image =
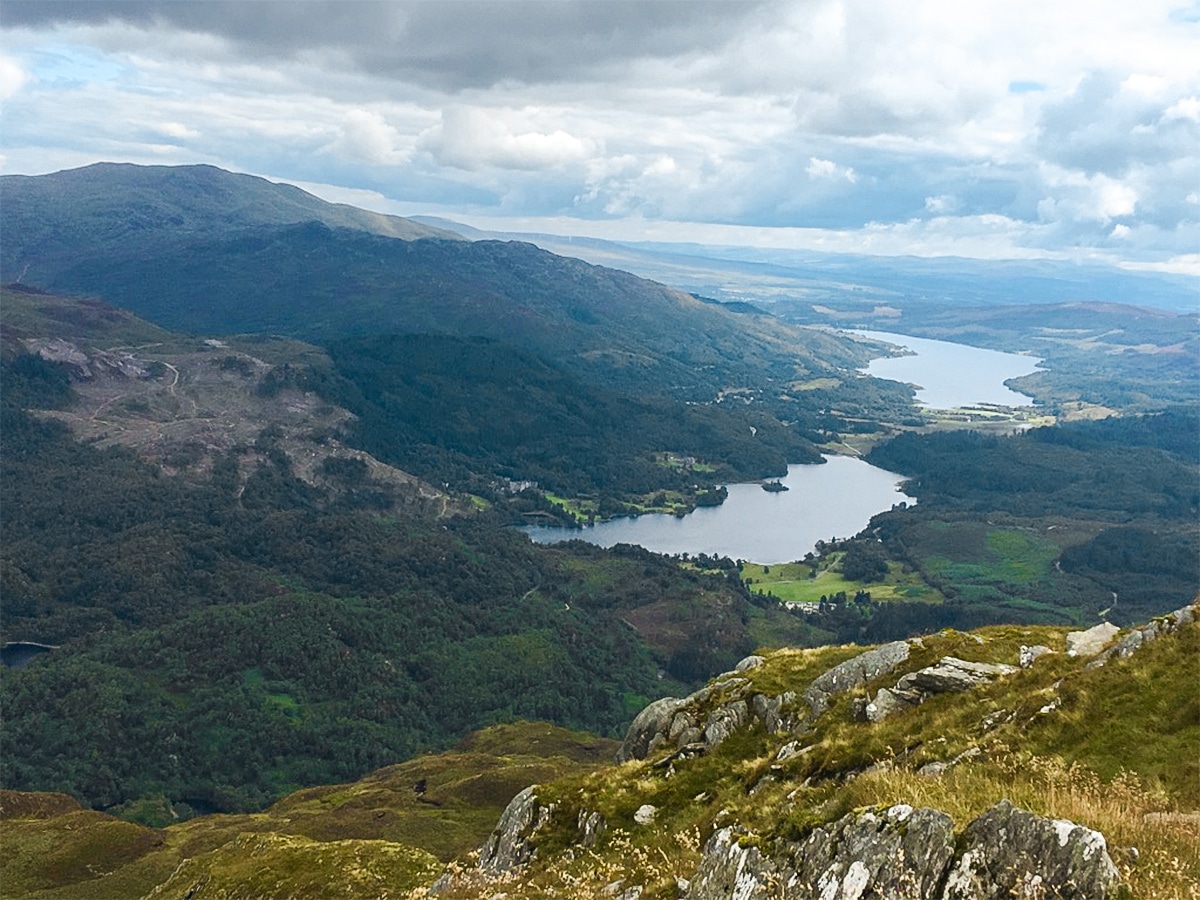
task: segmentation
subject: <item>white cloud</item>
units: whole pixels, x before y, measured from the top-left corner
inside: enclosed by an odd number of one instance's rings
[[[539,131],[527,124],[528,113],[523,111],[489,109],[457,106],[442,111],[440,124],[423,134],[418,143],[421,148],[427,150],[441,163],[468,170],[490,167],[523,170],[550,169],[585,160],[591,148],[588,142],[559,129],[551,131]]]
[[[1038,203],[1039,214],[1044,221],[1070,220],[1096,222],[1106,226],[1115,218],[1133,215],[1138,201],[1137,192],[1131,185],[1103,174],[1088,175],[1077,171],[1045,166],[1043,170],[1044,183],[1055,192]]]
[[[1185,120],[1195,123],[1200,123],[1200,99],[1195,96],[1190,96],[1176,101],[1163,112],[1162,121],[1167,122],[1175,120]]]
[[[0,99],[7,99],[19,92],[29,78],[19,62],[7,56],[0,55]]]
[[[925,209],[929,212],[936,215],[943,215],[954,212],[958,209],[959,205],[957,198],[952,195],[926,196],[924,203]]]
[[[395,129],[391,127],[380,113],[355,107],[345,112],[338,138],[330,145],[330,149],[347,157],[378,165],[398,165],[407,162],[409,154],[400,148],[401,138]]]
[[[936,0],[884,5],[872,0],[779,0],[765,3],[497,2],[475,5],[471,17],[452,4],[395,2],[183,4],[84,4],[31,4],[5,16],[5,55],[0,58],[0,96],[7,100],[1,145],[9,172],[109,159],[210,163],[285,179],[379,193],[391,202],[532,217],[628,218],[625,229],[745,226],[760,239],[826,240],[926,252],[1047,254],[1109,252],[1129,261],[1159,263],[1196,244],[1196,174],[1200,166],[1200,75],[1194,62],[1200,24],[1172,14],[1175,1],[983,0],[967,4]]]
[[[857,177],[853,168],[839,165],[833,161],[810,156],[806,171],[810,178],[817,179],[837,180],[841,179],[853,183],[857,181]]]
[[[199,132],[179,122],[163,122],[157,126],[157,130],[165,136],[178,139],[191,139],[201,136]]]

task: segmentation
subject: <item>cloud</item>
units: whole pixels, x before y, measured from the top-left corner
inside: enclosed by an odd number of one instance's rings
[[[839,165],[833,161],[810,156],[808,165],[805,171],[811,179],[843,179],[851,183],[857,182],[857,177],[853,168]]]
[[[507,169],[530,170],[553,169],[585,159],[589,152],[589,143],[560,129],[552,131],[540,131],[528,124],[529,114],[521,111],[487,110],[478,108],[452,107],[442,111],[440,124],[421,136],[418,145],[432,154],[440,163],[470,170],[489,166]]]
[[[102,159],[209,163],[277,178],[373,192],[398,203],[426,203],[441,210],[595,221],[626,218],[631,235],[660,221],[859,235],[871,247],[983,249],[988,239],[1009,253],[1106,252],[1126,261],[1161,262],[1195,247],[1200,205],[1190,200],[1200,168],[1200,75],[1193,64],[1200,19],[1175,14],[1174,1],[983,0],[967,5],[925,0],[899,5],[863,0],[768,0],[740,3],[638,0],[448,2],[221,0],[4,2],[0,80],[6,120],[0,143],[7,171],[33,172]]]
[[[347,2],[343,0],[156,0],[90,0],[47,3],[42,0],[5,0],[4,18],[6,27],[47,28],[59,25],[105,26],[120,23],[144,30],[177,30],[210,34],[253,53],[286,59],[317,51],[336,51],[344,64],[363,71],[450,90],[489,86],[506,80],[524,83],[558,82],[566,78],[588,79],[632,59],[672,57],[701,48],[718,49],[736,29],[737,20],[754,15],[762,3],[757,0],[728,4],[720,0],[591,2],[455,0],[390,2]]]
[[[390,126],[380,113],[354,107],[345,113],[337,139],[330,145],[330,149],[345,156],[378,165],[398,165],[407,162],[409,155],[400,148],[401,140],[396,130]]]
[[[28,80],[27,74],[18,62],[6,56],[0,56],[0,99],[8,99],[18,92]]]

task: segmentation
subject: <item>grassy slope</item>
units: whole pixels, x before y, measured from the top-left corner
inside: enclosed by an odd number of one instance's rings
[[[87,898],[138,897],[167,882],[185,860],[190,861],[156,897],[184,896],[198,880],[209,879],[208,889],[225,889],[237,896],[354,897],[429,883],[445,861],[480,844],[511,797],[526,785],[587,771],[612,758],[615,742],[538,723],[521,722],[489,728],[467,738],[457,749],[382,769],[352,784],[327,786],[295,792],[261,814],[203,816],[158,830],[81,808],[67,795],[0,792],[0,877],[4,897]]]
[[[1193,689],[1200,674],[1200,625],[1192,625],[1094,671],[1064,653],[1066,628],[1006,626],[926,636],[900,670],[879,680],[882,685],[947,655],[980,661],[1013,662],[1021,645],[1044,644],[1056,651],[1025,670],[968,693],[935,697],[914,710],[873,725],[852,719],[851,702],[879,685],[841,697],[801,740],[801,753],[777,763],[777,750],[791,735],[768,736],[759,726],[739,731],[707,755],[663,768],[648,760],[598,768],[614,744],[528,722],[491,728],[452,751],[379,771],[356,783],[299,791],[260,815],[204,817],[155,831],[78,808],[61,795],[4,795],[3,870],[6,897],[138,896],[159,884],[158,897],[182,897],[197,887],[271,896],[407,895],[411,886],[429,883],[439,869],[433,858],[471,865],[463,853],[487,835],[506,799],[527,783],[540,783],[539,798],[559,804],[551,822],[536,838],[540,860],[514,880],[470,884],[445,896],[600,897],[613,881],[645,885],[644,898],[676,897],[676,878],[692,874],[703,842],[715,827],[736,822],[748,829],[747,840],[793,839],[856,808],[902,802],[945,809],[959,827],[1003,797],[1042,815],[1063,818],[1103,831],[1122,875],[1139,898],[1192,897],[1200,878],[1200,840],[1186,817],[1200,809],[1200,698]],[[770,652],[764,665],[745,674],[763,694],[801,689],[820,672],[862,651],[854,645]],[[609,828],[589,851],[574,849],[579,811],[600,811]],[[973,747],[979,753],[936,778],[917,773],[924,763],[950,760]],[[633,813],[647,802],[659,808],[654,826],[636,826]],[[413,786],[426,780],[420,800]]]
[[[544,896],[555,886],[570,883],[572,897],[603,896],[603,886],[617,880],[647,886],[643,897],[675,897],[675,878],[691,876],[702,844],[716,826],[738,823],[750,830],[747,840],[768,844],[775,837],[793,839],[858,807],[902,802],[949,811],[959,828],[1003,797],[1040,814],[1068,819],[1103,831],[1122,874],[1139,898],[1191,897],[1200,881],[1200,840],[1185,815],[1200,810],[1200,704],[1194,688],[1200,675],[1200,627],[1192,625],[1129,658],[1092,671],[1065,655],[1065,628],[1008,626],[930,636],[900,671],[914,670],[948,654],[979,661],[1015,662],[1020,645],[1043,643],[1058,651],[1026,670],[968,694],[936,697],[914,710],[875,725],[851,719],[852,697],[871,694],[878,685],[840,698],[802,741],[799,755],[776,763],[777,750],[792,736],[768,736],[759,727],[737,733],[708,755],[667,767],[655,766],[657,756],[545,786],[540,795],[560,805],[553,824],[536,839],[544,861],[504,888],[510,898]],[[860,649],[836,647],[774,653],[749,677],[765,693],[800,689],[818,672]],[[610,829],[591,852],[572,856],[563,852],[576,840],[575,820],[582,809],[601,811]],[[924,763],[950,760],[972,747],[980,753],[937,778],[916,773]],[[659,807],[654,827],[636,826],[633,812],[646,803]],[[497,887],[475,884],[459,896],[485,896]],[[879,680],[890,686],[900,672]],[[1043,713],[1057,696],[1060,706]],[[1123,848],[1139,847],[1137,859]]]
[[[810,576],[813,567],[800,563],[790,563],[765,566],[753,563],[744,564],[742,573],[744,579],[750,579],[752,592],[764,595],[770,594],[782,602],[818,602],[822,596],[830,597],[843,591],[852,598],[857,591],[868,591],[873,601],[910,600],[936,601],[941,596],[912,573],[903,571],[899,564],[890,564],[888,575],[884,580],[876,582],[853,581],[846,579],[837,567],[841,554],[831,554],[828,558],[822,560],[815,576]]]

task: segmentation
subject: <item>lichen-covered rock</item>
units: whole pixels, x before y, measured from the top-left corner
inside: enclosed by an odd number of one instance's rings
[[[816,678],[804,692],[803,697],[809,707],[812,718],[816,718],[827,710],[833,698],[854,688],[863,686],[875,679],[892,671],[909,657],[909,644],[904,641],[896,641],[863,653],[832,668]]]
[[[872,700],[865,707],[865,717],[868,722],[877,723],[894,714],[911,708],[921,701],[920,695],[915,692],[885,688],[881,688]]]
[[[801,844],[786,845],[773,854],[765,854],[733,826],[717,831],[707,843],[695,875],[690,879],[687,900],[753,900],[782,897],[792,900],[925,900],[933,895],[952,858],[954,843],[953,825],[950,817],[939,811],[898,805],[880,813],[870,811],[848,815],[828,827],[815,829]]]
[[[686,900],[764,900],[781,896],[780,888],[793,872],[781,868],[778,862],[762,854],[757,846],[743,842],[744,832],[731,826],[717,830],[705,845],[699,865],[694,876],[688,880]]]
[[[931,694],[963,692],[989,682],[995,678],[1017,671],[1016,667],[1006,665],[971,662],[953,657],[944,657],[936,664],[902,677],[896,686],[899,691],[916,691]]]
[[[640,712],[631,724],[616,758],[618,762],[624,762],[634,759],[644,759],[648,753],[664,742],[677,712],[687,701],[676,698],[667,697],[653,702]]]
[[[738,700],[718,707],[711,712],[706,722],[703,733],[705,742],[710,748],[718,745],[748,721],[748,707],[745,701]]]
[[[786,715],[786,710],[794,704],[796,697],[795,692],[789,691],[781,695],[772,697],[762,694],[757,694],[752,697],[751,704],[754,715],[763,722],[769,734],[776,734],[787,730],[788,726]]]
[[[1107,851],[1105,839],[1100,833],[1064,820],[1051,820],[1017,808],[1005,799],[973,821],[965,830],[961,855],[951,870],[943,892],[943,900],[997,900],[1001,898],[1076,900],[1103,900],[1114,895],[1119,883],[1118,873]]]
[[[734,672],[741,672],[761,666],[765,662],[765,658],[759,655],[750,655],[741,660],[734,668]]]
[[[592,847],[607,829],[607,824],[600,812],[583,809],[579,813],[577,822],[579,833],[579,845],[585,849]]]
[[[791,724],[785,717],[786,710],[795,704],[796,694],[790,691],[775,697],[755,693],[749,703],[745,698],[750,693],[749,680],[727,674],[683,699],[664,698],[650,704],[635,718],[616,757],[618,763],[645,758],[660,748],[673,748],[680,750],[701,743],[705,750],[717,746],[735,731],[748,725],[753,717],[762,721],[769,732],[776,733],[788,730]]]
[[[726,673],[684,699],[664,698],[651,703],[633,720],[617,756],[617,762],[644,759],[659,748],[673,746],[678,750],[702,741],[710,749],[724,741],[735,731],[748,725],[752,718],[761,721],[768,732],[774,734],[792,730],[802,722],[803,716],[787,712],[796,706],[797,694],[790,690],[778,696],[751,694],[750,681],[733,673]],[[824,712],[834,697],[890,672],[909,657],[909,644],[897,641],[863,653],[825,672],[813,681],[802,696],[813,719]],[[761,666],[760,657],[749,657],[740,663],[737,672]],[[708,709],[711,700],[719,697],[720,701]],[[699,718],[707,707],[707,715],[701,724]]]
[[[924,900],[935,895],[937,887],[952,859],[954,851],[953,821],[945,813],[928,808],[916,809],[906,805],[896,805],[880,813],[870,811],[849,814],[831,826],[816,829],[796,848],[793,859],[794,874],[789,880],[788,897],[821,900],[834,897],[858,900]]]
[[[1125,658],[1131,655],[1144,645],[1195,620],[1197,609],[1195,605],[1189,605],[1148,623],[1140,628],[1133,630],[1114,645],[1100,652],[1086,667],[1091,669],[1105,665],[1111,658]]]
[[[815,829],[800,843],[780,844],[767,850],[738,826],[723,827],[711,836],[685,894],[687,900],[931,900],[993,900],[1012,898],[1027,900],[1104,900],[1114,895],[1120,881],[1100,834],[1069,822],[1038,817],[1003,801],[968,825],[957,847],[952,818],[938,810],[897,805],[883,811],[871,810],[848,814],[833,824]]]
[[[1018,663],[1020,668],[1025,669],[1030,668],[1039,657],[1053,652],[1051,648],[1041,645],[1026,646],[1022,645],[1019,651]]]
[[[656,819],[658,808],[650,804],[643,804],[634,812],[634,820],[636,824],[643,825],[650,824]]]
[[[523,865],[529,861],[533,854],[531,839],[546,822],[553,812],[553,805],[541,805],[536,796],[536,784],[526,788],[516,795],[503,812],[494,830],[480,850],[479,869],[490,872],[506,872]]]
[[[1084,631],[1066,634],[1067,654],[1072,657],[1091,657],[1103,650],[1119,632],[1120,628],[1110,623],[1105,622]]]

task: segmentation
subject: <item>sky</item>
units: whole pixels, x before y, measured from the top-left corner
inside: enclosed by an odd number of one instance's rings
[[[107,160],[169,165],[203,163],[293,183],[329,199],[403,215],[434,214],[486,228],[640,240],[689,241],[868,253],[1105,261],[1127,267],[1200,274],[1200,4],[1168,0],[721,0],[487,2],[358,0],[108,2],[104,0],[3,0],[0,4],[0,173],[40,174]]]

